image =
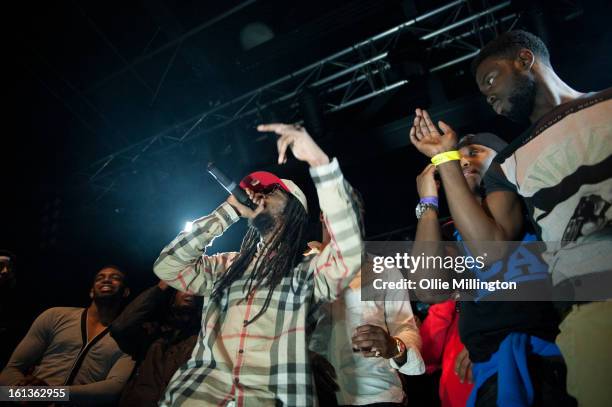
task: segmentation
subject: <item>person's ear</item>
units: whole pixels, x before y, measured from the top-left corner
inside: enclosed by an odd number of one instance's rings
[[[522,71],[527,71],[531,70],[535,62],[535,56],[531,50],[525,49],[521,49],[519,52],[516,60],[517,68]]]
[[[90,299],[93,299],[94,297],[94,292],[93,288],[91,289],[90,290],[90,294],[89,292]]]
[[[130,291],[129,287],[125,287],[123,291],[123,295],[121,296],[124,298],[126,298],[130,295]]]

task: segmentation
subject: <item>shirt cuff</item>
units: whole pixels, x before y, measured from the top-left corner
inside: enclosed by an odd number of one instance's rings
[[[393,358],[389,359],[390,364],[392,368],[399,370],[400,373],[407,375],[420,375],[425,373],[425,364],[419,351],[411,347],[407,347],[406,352],[406,361],[403,365],[399,366]]]
[[[226,202],[224,202],[214,211],[219,214],[228,225],[228,226],[238,221],[241,218],[235,208]]]
[[[343,179],[343,175],[340,169],[337,159],[333,158],[331,162],[327,164],[315,167],[310,167],[309,171],[312,178],[317,188],[324,187],[334,184],[336,184]]]

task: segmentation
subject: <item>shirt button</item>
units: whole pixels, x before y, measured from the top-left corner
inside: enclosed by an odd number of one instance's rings
[[[234,381],[237,385],[239,382],[239,378],[235,378]]]
[[[244,353],[244,349],[240,349],[239,352],[240,354]]]

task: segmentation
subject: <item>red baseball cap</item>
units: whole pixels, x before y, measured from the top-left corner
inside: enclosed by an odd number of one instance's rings
[[[261,192],[273,187],[275,185],[279,185],[283,190],[297,198],[307,212],[307,201],[305,195],[302,191],[293,181],[286,179],[282,179],[269,172],[263,171],[257,171],[245,176],[240,182],[240,187],[244,189],[249,189],[255,192]]]

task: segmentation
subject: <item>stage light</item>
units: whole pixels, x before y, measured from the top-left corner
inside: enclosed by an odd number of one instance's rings
[[[261,22],[252,22],[243,27],[240,33],[240,40],[243,50],[247,51],[273,39],[274,37],[274,33],[272,29],[267,25]]]
[[[183,231],[187,232],[191,232],[193,228],[193,222],[189,221],[188,220],[185,224]]]

